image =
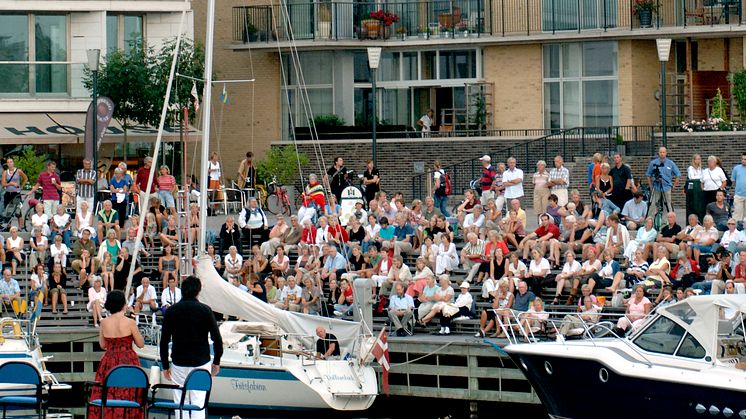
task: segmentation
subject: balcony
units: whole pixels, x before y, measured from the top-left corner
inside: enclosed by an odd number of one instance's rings
[[[668,29],[668,33],[675,34],[682,28],[689,28],[693,32],[746,31],[741,25],[743,0],[656,0],[657,11],[648,20],[634,12],[635,0],[436,0],[380,3],[313,1],[301,4],[240,6],[233,8],[233,43],[302,40],[310,41],[371,40],[375,41],[449,39],[494,37],[539,37],[545,39],[554,35],[616,31],[620,36],[644,30]],[[371,13],[385,11],[397,17],[388,27],[381,21],[372,18]]]

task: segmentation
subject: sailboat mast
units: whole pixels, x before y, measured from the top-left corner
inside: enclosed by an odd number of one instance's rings
[[[214,23],[215,7],[215,0],[208,0],[207,5],[206,39],[205,44],[205,85],[203,101],[203,133],[201,159],[200,182],[200,192],[199,206],[200,224],[198,244],[198,250],[200,255],[206,252],[207,211],[208,191],[208,170],[210,135],[211,115],[211,96],[212,86],[213,64]]]

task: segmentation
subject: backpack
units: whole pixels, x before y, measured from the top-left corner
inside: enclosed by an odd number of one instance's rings
[[[448,196],[452,194],[452,186],[450,178],[448,172],[442,171],[443,177],[444,191],[446,196]]]

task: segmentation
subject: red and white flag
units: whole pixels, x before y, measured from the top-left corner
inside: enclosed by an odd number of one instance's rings
[[[196,82],[193,81],[193,86],[190,93],[191,95],[194,99],[193,103],[194,103],[195,112],[199,112],[199,98],[197,89],[196,84]]]
[[[372,349],[372,353],[378,362],[382,367],[382,387],[384,392],[388,397],[389,393],[388,374],[390,368],[389,361],[389,354],[386,328],[383,328],[377,338]]]

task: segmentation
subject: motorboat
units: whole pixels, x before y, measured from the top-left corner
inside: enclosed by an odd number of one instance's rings
[[[364,333],[361,323],[283,311],[256,298],[225,281],[215,270],[209,257],[199,257],[194,272],[201,280],[203,286],[198,299],[217,312],[234,317],[240,320],[223,322],[220,327],[224,350],[219,374],[215,376],[208,406],[221,408],[303,410],[330,409],[344,411],[364,410],[371,406],[379,392],[376,372],[369,363],[372,358],[370,352],[374,339],[369,333]],[[338,338],[342,356],[338,359],[316,359],[314,335],[317,326],[321,326]],[[160,361],[158,342],[153,342],[142,349],[136,349],[143,368],[151,370],[151,381],[167,383],[159,369]],[[159,397],[169,398],[168,392],[159,393]]]
[[[744,316],[746,312],[746,295],[711,295],[692,297],[657,309],[637,330],[623,337],[610,334],[602,338],[594,338],[592,333],[586,334],[586,339],[528,343],[522,344],[512,343],[503,348],[525,375],[552,418],[649,418],[746,417],[746,373],[743,369],[746,361],[746,343],[744,339]]]
[[[46,369],[45,363],[50,357],[43,356],[36,329],[36,312],[28,318],[20,318],[8,317],[0,319],[0,365],[9,362],[23,362],[31,364],[38,370],[47,391],[69,390],[71,385],[59,383],[55,376]],[[24,384],[2,383],[0,387],[0,395],[5,396],[33,395],[35,390]],[[32,411],[14,409],[11,407],[13,415],[35,415],[36,413]],[[70,415],[50,414],[46,417],[73,417]]]

